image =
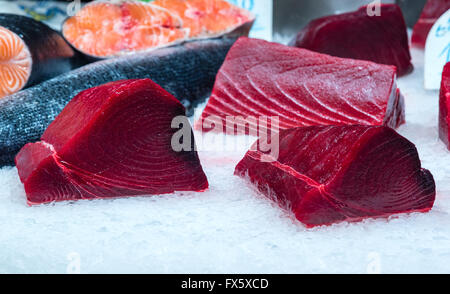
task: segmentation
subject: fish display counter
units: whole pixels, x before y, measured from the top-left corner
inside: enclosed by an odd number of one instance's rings
[[[450,43],[450,34],[440,25],[450,9],[450,0],[419,1],[410,7],[403,1],[320,1],[238,1],[212,0],[98,1],[0,1],[0,208],[0,273],[146,273],[181,274],[406,273],[448,273],[450,269],[450,153],[448,146],[450,67],[433,64],[442,77],[440,89],[428,90],[424,87],[424,70],[431,65],[425,55],[443,50],[425,45],[423,36],[433,38],[439,26],[436,44]]]

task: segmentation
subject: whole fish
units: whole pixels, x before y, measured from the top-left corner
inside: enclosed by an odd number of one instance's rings
[[[6,97],[0,101],[0,166],[13,165],[15,155],[26,143],[38,141],[47,127],[75,95],[82,91],[108,82],[126,79],[136,79],[149,78],[173,95],[187,108],[187,115],[192,114],[194,107],[210,95],[216,75],[232,45],[236,41],[235,37],[190,42],[174,47],[165,48],[150,52],[142,53],[104,60],[89,64],[27,89]]]

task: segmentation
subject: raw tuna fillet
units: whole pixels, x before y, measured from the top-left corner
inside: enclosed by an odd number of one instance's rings
[[[435,198],[435,185],[433,177],[429,171],[421,168],[421,163],[415,146],[390,128],[382,126],[314,126],[284,130],[280,132],[279,156],[271,161],[261,159],[263,154],[259,151],[249,151],[235,169],[235,175],[249,179],[263,194],[277,202],[280,206],[291,210],[299,220],[308,227],[330,224],[343,221],[357,221],[370,217],[386,217],[393,214],[411,212],[426,212],[432,208]]]
[[[449,131],[450,119],[449,115],[450,111],[450,63],[447,63],[443,70],[441,86],[440,92],[439,115],[439,132],[440,138],[446,145],[450,151],[450,144]]]
[[[396,78],[395,67],[364,61],[338,58],[303,49],[290,47],[261,40],[242,37],[231,48],[217,76],[212,94],[205,109],[195,127],[204,131],[227,132],[227,117],[279,117],[279,128],[284,129],[300,126],[323,125],[384,125],[395,128],[404,123],[404,100],[396,86]],[[259,126],[249,120],[236,121],[236,127],[246,126],[247,130],[255,129]],[[218,122],[211,130],[209,121]],[[223,128],[217,128],[221,123]],[[265,128],[260,124],[260,129]]]
[[[370,16],[367,12],[367,7],[361,7],[358,11],[342,14],[328,16],[314,20],[298,34],[292,45],[302,48],[339,57],[365,60],[372,61],[377,63],[396,66],[398,75],[401,76],[410,72],[413,68],[409,48],[406,24],[401,10],[399,6],[394,4],[383,4],[381,7],[381,16]]]
[[[434,24],[446,11],[450,9],[450,0],[428,0],[417,23],[416,24],[413,29],[412,40],[412,45],[419,48],[424,48],[425,46],[428,35]]]
[[[175,152],[171,145],[172,136],[178,130],[170,128],[173,117],[184,115],[185,109],[177,99],[149,79],[112,82],[104,85],[86,90],[74,97],[44,133],[40,142],[28,144],[17,154],[16,163],[20,178],[24,185],[29,205],[56,201],[172,193],[176,191],[202,191],[208,188],[208,183],[192,141],[191,151]]]

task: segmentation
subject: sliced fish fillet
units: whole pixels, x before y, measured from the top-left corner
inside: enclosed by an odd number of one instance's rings
[[[190,32],[186,29],[182,28],[182,23],[181,19],[167,10],[151,4],[134,1],[120,1],[117,3],[112,3],[100,1],[95,1],[84,6],[75,16],[68,18],[64,24],[62,29],[64,37],[76,48],[82,52],[95,57],[110,57],[137,51],[152,49],[172,45],[184,41]]]
[[[208,103],[195,127],[204,131],[226,132],[226,118],[240,117],[279,117],[279,127],[283,129],[300,126],[323,125],[384,125],[395,128],[405,122],[404,100],[396,86],[396,70],[394,66],[382,65],[366,61],[338,58],[298,48],[294,48],[266,41],[241,37],[233,46],[217,76],[213,91]],[[258,128],[245,120],[242,125],[248,130]],[[211,121],[217,121],[223,127],[209,127]]]
[[[176,191],[203,191],[208,188],[208,182],[202,169],[193,141],[190,151],[175,152],[171,146],[172,137],[177,130],[171,127],[172,119],[185,114],[185,109],[177,99],[149,79],[117,81],[86,90],[74,97],[43,134],[40,142],[27,144],[16,157],[16,165],[27,195],[27,200],[30,205],[58,201],[163,194],[172,193]]]
[[[255,18],[250,12],[240,8],[224,0],[156,0],[151,3],[166,9],[179,16],[183,22],[183,27],[189,29],[189,38],[208,38],[225,34],[240,28],[249,31]]]
[[[450,151],[450,135],[449,133],[450,117],[450,63],[449,61],[444,68],[442,76],[441,87],[440,91],[439,114],[439,134],[440,138],[446,145]]]
[[[412,39],[411,41],[413,46],[420,48],[425,48],[425,46],[428,35],[434,24],[446,11],[450,9],[450,0],[428,0],[424,8],[418,21],[415,25],[413,29]]]
[[[31,54],[23,40],[15,33],[5,28],[0,27],[0,98],[16,92],[23,88],[27,82],[31,73],[32,63],[32,59]]]
[[[427,212],[432,208],[435,200],[436,190],[434,179],[428,170],[421,168],[421,163],[416,149],[413,144],[390,128],[382,126],[313,126],[282,130],[279,135],[279,154],[271,160],[266,159],[267,155],[257,149],[257,142],[236,167],[235,174],[250,181],[262,193],[286,209],[294,213],[295,217],[308,227],[331,224],[344,221],[358,221],[370,217],[387,217],[394,214],[412,212]]]
[[[380,6],[380,16],[370,16],[367,12],[367,6],[361,7],[358,11],[341,14],[328,16],[317,19],[310,22],[307,27],[300,31],[296,38],[291,44],[297,47],[308,49],[317,52],[339,57],[365,60],[383,64],[396,66],[398,75],[402,76],[411,72],[413,68],[411,61],[406,24],[400,7],[395,4],[384,4]]]
[[[75,16],[68,19],[63,26],[63,35],[73,46],[82,52],[94,57],[105,58],[140,51],[165,47],[193,39],[218,37],[226,34],[233,35],[247,35],[255,19],[250,13],[223,0],[154,1],[149,4],[130,0],[122,0],[113,2],[95,1],[83,7]]]

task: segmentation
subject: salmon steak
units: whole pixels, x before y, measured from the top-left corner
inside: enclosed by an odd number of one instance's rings
[[[0,16],[0,98],[4,97],[17,92],[22,89],[33,85],[56,76],[60,74],[71,70],[73,66],[72,59],[76,54],[61,35],[43,23],[28,17],[18,15],[1,13]]]
[[[310,51],[256,39],[241,37],[230,50],[217,76],[212,94],[200,118],[196,123],[195,128],[207,132],[227,132],[231,126],[226,124],[228,118],[244,117],[244,120],[235,120],[235,128],[246,129],[246,134],[250,131],[264,130],[264,125],[247,118],[278,118],[281,129],[303,126],[322,125],[365,125],[397,127],[405,122],[404,100],[396,86],[396,70],[394,66],[382,65],[367,61],[339,58]]]
[[[418,21],[413,28],[413,32],[411,41],[413,46],[420,48],[425,48],[425,46],[428,35],[436,21],[448,10],[450,9],[450,0],[428,0],[422,12]]]
[[[359,221],[366,218],[385,217],[398,213],[427,212],[432,208],[435,200],[436,190],[432,174],[427,170],[422,168],[417,150],[413,144],[390,128],[383,126],[312,126],[282,130],[279,135],[279,156],[270,160],[262,160],[264,154],[253,147],[236,167],[234,174],[250,181],[261,193],[295,215],[296,218],[308,227],[327,225],[344,221]]]
[[[183,21],[183,27],[189,29],[189,38],[193,39],[204,38],[209,38],[219,36],[226,34],[232,34],[236,32],[240,35],[248,35],[255,18],[249,11],[242,9],[224,0],[156,0],[151,3],[161,7],[175,14]]]
[[[377,63],[396,66],[398,75],[401,76],[411,72],[413,68],[411,61],[406,24],[401,10],[399,6],[395,4],[384,4],[380,6],[380,15],[370,16],[367,11],[368,7],[362,7],[358,10],[354,12],[328,16],[311,21],[303,30],[299,32],[296,38],[291,44],[297,47],[303,48],[322,53],[344,58],[351,58],[372,61]]]
[[[67,19],[63,25],[62,31],[65,38],[78,50],[92,57],[105,58],[141,51],[149,50],[174,45],[191,39],[203,37],[208,38],[221,36],[240,27],[250,21],[249,13],[244,10],[221,0],[156,1],[150,4],[131,0],[122,0],[114,2],[95,1],[86,5],[74,16]],[[246,26],[247,30],[237,30],[237,34],[248,34],[251,24]]]
[[[172,193],[176,191],[202,191],[208,188],[208,182],[200,164],[193,139],[191,151],[174,152],[171,144],[172,136],[178,130],[171,128],[172,118],[184,115],[185,109],[178,100],[149,79],[129,80],[113,82],[86,90],[75,96],[44,133],[40,142],[27,144],[16,157],[16,164],[21,180],[24,184],[29,205],[57,201],[161,194]]]
[[[96,57],[109,57],[136,51],[170,45],[184,41],[188,34],[187,30],[183,29],[181,20],[166,10],[150,4],[134,1],[121,1],[115,2],[95,1],[86,5],[74,16],[67,19],[63,25],[62,31],[65,38],[76,48],[83,53]]]
[[[439,135],[440,139],[444,142],[450,151],[450,134],[449,134],[450,116],[450,62],[445,65],[443,72],[441,84],[439,106]]]

